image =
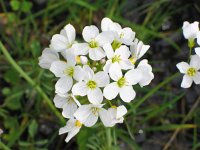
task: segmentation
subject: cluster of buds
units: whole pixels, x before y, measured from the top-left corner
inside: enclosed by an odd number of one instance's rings
[[[177,67],[182,74],[184,74],[183,79],[181,85],[182,88],[188,88],[192,86],[193,80],[195,84],[200,84],[200,47],[197,46],[195,49],[195,46],[196,44],[200,46],[200,37],[199,22],[196,21],[192,23],[190,23],[186,21],[187,22],[184,22],[182,29],[183,29],[183,33],[184,37],[188,40],[188,46],[190,50],[190,57],[189,61],[191,62],[181,62],[177,64]],[[192,55],[192,53],[194,50],[196,54]]]
[[[56,34],[52,37],[49,48],[44,49],[42,55],[39,59],[39,64],[42,68],[49,69],[58,79],[55,85],[55,94],[54,103],[57,108],[61,108],[63,117],[68,119],[66,125],[59,130],[59,134],[68,133],[67,137],[65,141],[67,142],[79,132],[82,126],[91,127],[97,122],[99,117],[105,127],[111,127],[118,123],[123,123],[124,115],[128,112],[124,104],[131,102],[137,94],[133,88],[134,85],[138,84],[142,87],[148,85],[154,77],[151,66],[146,59],[140,60],[141,57],[146,53],[150,46],[148,45],[144,45],[143,42],[135,38],[135,32],[129,27],[122,28],[121,25],[108,18],[103,18],[101,22],[101,33],[96,26],[92,25],[84,27],[82,34],[85,43],[79,43],[75,40],[76,34],[75,28],[70,24],[66,25],[60,32],[60,34]]]

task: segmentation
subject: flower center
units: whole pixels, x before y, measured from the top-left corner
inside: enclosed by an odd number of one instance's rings
[[[130,62],[134,65],[136,63],[136,59],[133,55],[130,59],[129,57]]]
[[[118,108],[114,105],[113,105],[110,107],[116,109]]]
[[[92,113],[96,116],[98,115],[99,108],[95,107],[92,107],[91,109]]]
[[[112,57],[112,63],[118,62],[118,64],[121,60],[120,55],[114,55],[114,57]]]
[[[187,75],[191,77],[195,76],[197,72],[198,71],[194,68],[189,68],[187,71]]]
[[[120,36],[120,38],[123,38],[124,34],[125,33],[121,33]]]
[[[97,86],[96,82],[92,80],[89,80],[87,83],[87,87],[91,89],[95,89]]]
[[[93,41],[89,42],[89,46],[92,48],[96,48],[99,47],[98,42],[94,41],[96,40],[91,40]]]
[[[121,45],[122,43],[116,40],[115,39],[112,43],[112,47],[114,51],[115,50],[118,49]]]
[[[77,127],[81,127],[82,125],[82,123],[80,121],[76,120],[75,125]]]
[[[123,77],[121,78],[117,81],[117,84],[120,88],[124,86],[126,82],[126,79]]]
[[[77,64],[81,64],[81,61],[80,56],[76,56],[76,58],[75,59]]]
[[[64,72],[65,75],[69,75],[71,78],[74,74],[74,68],[73,67],[69,67],[65,69]]]

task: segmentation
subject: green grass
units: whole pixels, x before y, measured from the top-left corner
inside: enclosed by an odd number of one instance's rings
[[[171,81],[178,79],[179,73],[167,69],[155,68],[155,80],[150,87],[136,88],[138,95],[132,103],[128,104],[128,114],[126,115],[124,124],[111,128],[104,128],[100,123],[91,128],[84,127],[78,135],[68,144],[64,143],[65,136],[58,136],[58,129],[66,123],[59,110],[53,105],[52,100],[54,96],[54,87],[55,79],[50,72],[42,69],[38,65],[38,58],[44,48],[48,46],[51,36],[59,31],[65,24],[70,23],[74,25],[77,31],[78,39],[81,35],[81,31],[85,25],[95,24],[100,27],[100,21],[105,15],[125,26],[129,26],[136,32],[136,36],[147,44],[151,44],[157,40],[161,40],[168,44],[168,49],[175,55],[179,55],[182,50],[182,45],[174,41],[170,35],[177,34],[181,34],[181,26],[169,31],[162,30],[162,25],[172,18],[172,16],[182,13],[192,5],[189,4],[183,5],[177,9],[173,7],[174,3],[170,0],[161,0],[142,3],[138,0],[138,5],[126,1],[112,0],[105,1],[101,0],[92,1],[86,0],[49,0],[46,5],[37,9],[35,4],[28,0],[28,4],[21,5],[18,9],[10,6],[10,1],[0,0],[0,6],[3,10],[0,14],[0,33],[1,31],[0,40],[0,87],[1,91],[0,96],[2,99],[0,107],[0,127],[5,131],[0,137],[0,149],[10,150],[11,149],[21,149],[41,150],[50,149],[51,145],[56,145],[54,149],[68,149],[76,147],[80,150],[85,150],[89,149],[96,150],[121,150],[120,145],[125,145],[127,149],[136,150],[141,150],[141,144],[136,142],[135,137],[142,128],[148,138],[154,133],[159,132],[167,132],[168,135],[172,135],[177,129],[187,131],[192,129],[192,133],[187,133],[192,137],[189,143],[193,145],[193,150],[198,150],[200,143],[198,134],[200,108],[196,107],[191,114],[190,109],[185,112],[179,112],[180,103],[185,102],[185,91],[175,88]],[[43,125],[50,128],[51,131],[45,135],[40,131]],[[159,63],[165,63],[166,60],[150,60],[153,66]],[[152,58],[154,49],[150,49],[147,57]],[[165,71],[169,73],[165,78],[159,77],[160,73],[165,73]],[[134,22],[128,18],[132,15],[139,21]],[[197,3],[194,8],[199,11]],[[163,102],[155,102],[157,98]],[[174,65],[179,62],[171,62]],[[176,122],[171,121],[176,118]],[[165,140],[163,148],[167,142]],[[139,15],[134,16],[135,12]],[[25,3],[26,0],[20,1]],[[180,121],[185,119],[187,121]]]

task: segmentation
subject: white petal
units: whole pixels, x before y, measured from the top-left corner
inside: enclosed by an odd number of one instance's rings
[[[83,69],[85,73],[84,72],[85,80],[88,80],[93,79],[94,75],[94,71],[87,65],[85,65],[84,64]]]
[[[89,51],[89,55],[90,59],[95,60],[95,61],[98,60],[103,59],[101,58],[105,57],[105,53],[101,47],[96,47],[98,48],[90,48]]]
[[[103,47],[104,50],[108,59],[111,59],[113,57],[114,53],[114,51],[111,45],[112,44],[105,44]]]
[[[55,86],[56,92],[57,93],[61,93],[62,94],[66,93],[71,89],[73,82],[72,78],[71,78],[67,76],[63,77],[61,77],[57,82]]]
[[[75,40],[76,32],[74,27],[70,24],[69,24],[65,26],[64,29],[66,32],[67,38],[70,44],[74,44],[73,43]]]
[[[94,115],[91,110],[92,106],[91,108],[91,105],[82,105],[82,106],[78,108],[78,109],[75,113],[74,115],[77,120],[78,120],[86,126],[88,127],[92,126],[96,123],[98,119],[98,115]]]
[[[138,44],[137,49],[138,47],[138,52],[137,57],[138,59],[142,57],[147,51],[150,47],[149,45],[144,45],[142,41],[141,40]]]
[[[112,63],[109,70],[109,74],[112,80],[113,79],[114,81],[118,81],[118,78],[119,80],[122,76],[122,72],[120,67],[118,63],[114,63],[113,65]]]
[[[58,61],[59,59],[59,54],[51,49],[49,48],[45,48],[42,53],[42,54],[39,58],[39,63],[40,67],[47,69],[49,69],[51,65],[54,61]]]
[[[70,66],[75,66],[76,64],[76,56],[70,53],[66,56],[67,64]]]
[[[111,60],[107,60],[105,66],[104,64],[103,70],[107,73],[109,73],[109,70],[112,63]]]
[[[127,110],[125,106],[123,105],[117,107],[117,112],[116,117],[117,119],[123,117],[127,112]]]
[[[64,71],[67,67],[68,66],[66,62],[62,61],[56,61],[52,63],[50,69],[51,73],[52,71],[56,77],[61,77],[65,76]]]
[[[78,108],[75,102],[70,102],[68,103],[67,101],[66,103],[63,107],[62,115],[66,118],[73,118],[73,116],[77,109]]]
[[[59,135],[63,134],[72,130],[75,126],[75,124],[76,120],[72,118],[71,119],[67,121],[66,126],[63,127],[59,129]]]
[[[133,32],[131,28],[127,27],[123,28],[121,32],[122,36],[122,40],[124,44],[129,45],[130,45],[134,42],[131,42],[134,40],[135,36],[135,32]]]
[[[120,59],[121,58],[124,60],[128,59],[130,55],[130,52],[128,47],[124,45],[120,46],[117,50],[116,48],[115,55],[120,55]]]
[[[60,52],[66,49],[67,49],[68,41],[63,35],[57,34],[53,36],[51,40],[50,48],[54,49],[55,51]]]
[[[108,44],[112,43],[112,42],[114,39],[113,35],[111,31],[105,31],[101,33],[94,39],[99,43],[100,46],[106,45],[104,44],[110,43]]]
[[[110,29],[110,24],[114,23],[112,21],[112,20],[106,17],[102,19],[101,24],[101,30],[104,31],[109,31]]]
[[[80,56],[81,63],[84,65],[86,65],[88,62],[88,58],[85,56]]]
[[[138,69],[133,69],[131,70],[130,70],[125,74],[125,78],[128,83],[128,85],[134,85],[138,83],[139,83],[139,82],[142,78],[142,72]]]
[[[196,37],[196,35],[199,31],[199,22],[196,21],[192,23],[190,23],[186,21],[185,21],[182,28],[183,30],[183,34],[186,39],[195,39]]]
[[[192,55],[191,58],[190,62],[190,66],[191,66],[197,69],[198,71],[200,68],[200,57],[197,55]]]
[[[89,50],[89,46],[88,43],[76,43],[78,44],[74,44],[74,54],[77,55],[87,55]]]
[[[182,88],[187,88],[191,87],[193,81],[192,78],[187,75],[184,75],[183,78],[181,85]]]
[[[87,87],[86,83],[81,81],[82,82],[79,82],[73,85],[75,86],[72,87],[72,91],[73,95],[77,95],[84,96],[86,95],[88,90]]]
[[[81,66],[75,66],[74,71],[74,76],[73,76],[76,81],[80,81],[83,80],[84,76],[85,76],[84,73],[83,68],[82,70]]]
[[[111,121],[111,115],[110,114],[106,109],[102,108],[99,110],[99,116],[101,120],[105,127],[111,127],[112,126]]]
[[[200,47],[198,47],[196,48],[195,49],[196,54],[200,57]],[[199,43],[199,45],[200,45],[200,44]]]
[[[104,97],[109,100],[112,100],[113,99],[118,95],[119,91],[119,87],[118,87],[116,82],[114,82],[109,84],[104,88],[103,93]]]
[[[104,87],[109,84],[110,80],[110,79],[107,73],[106,73],[102,71],[101,71],[95,74],[95,81],[97,82],[97,86],[100,87]]]
[[[56,94],[53,100],[56,107],[59,108],[63,108],[63,106],[66,102],[66,97],[62,97],[57,94]]]
[[[200,84],[200,72],[196,72],[198,73],[193,77],[193,81],[194,79],[195,84]]]
[[[99,89],[101,88],[94,88],[96,89],[89,90],[88,93],[88,101],[89,99],[90,103],[95,104],[100,104],[103,100],[103,94],[101,90]]]
[[[91,40],[95,39],[95,37],[99,34],[99,30],[96,26],[92,25],[84,27],[82,34],[85,41],[88,42],[93,41]]]
[[[123,87],[119,89],[119,93],[121,98],[124,102],[129,102],[133,100],[135,98],[136,94],[133,88],[131,87],[133,86],[123,86]]]
[[[67,143],[72,139],[70,138],[72,138],[80,131],[80,127],[75,127],[72,131],[68,132],[68,134],[65,140]]]
[[[181,62],[176,65],[180,72],[182,73],[186,73],[189,67],[190,67],[189,64],[188,64],[185,62]]]
[[[128,60],[123,60],[119,62],[119,64],[121,68],[121,69],[126,70],[134,68],[134,65],[129,61],[131,60],[126,59]]]

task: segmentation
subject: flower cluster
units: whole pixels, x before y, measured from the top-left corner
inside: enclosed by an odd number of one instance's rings
[[[190,49],[190,61],[189,63],[185,62],[181,62],[177,64],[177,68],[178,68],[180,72],[184,74],[183,79],[181,85],[182,88],[188,88],[192,86],[193,80],[195,84],[200,84],[200,35],[199,22],[196,22],[190,23],[186,21],[187,22],[184,22],[182,29],[183,29],[183,33],[184,37],[188,40],[188,46]],[[192,51],[196,44],[195,41],[196,40],[199,47],[197,47],[194,49],[196,54],[194,55],[192,55]]]
[[[62,115],[68,119],[66,126],[60,129],[59,133],[62,134],[67,132],[68,134],[66,141],[67,142],[78,133],[82,125],[89,127],[93,126],[97,121],[99,117],[105,127],[111,127],[118,123],[122,123],[127,110],[122,101],[129,103],[135,98],[136,94],[132,86],[138,84],[142,87],[148,85],[154,77],[151,66],[146,59],[139,61],[140,58],[146,53],[150,46],[148,45],[144,45],[143,42],[135,38],[135,33],[128,27],[122,28],[120,24],[114,22],[108,18],[104,18],[101,22],[101,33],[96,26],[92,25],[84,27],[82,34],[85,43],[79,43],[75,41],[76,35],[75,28],[70,24],[66,25],[60,32],[60,34],[53,35],[49,48],[44,49],[42,55],[39,59],[39,65],[43,68],[49,69],[58,79],[55,85],[55,91],[56,95],[54,99],[55,106],[62,109]]]

